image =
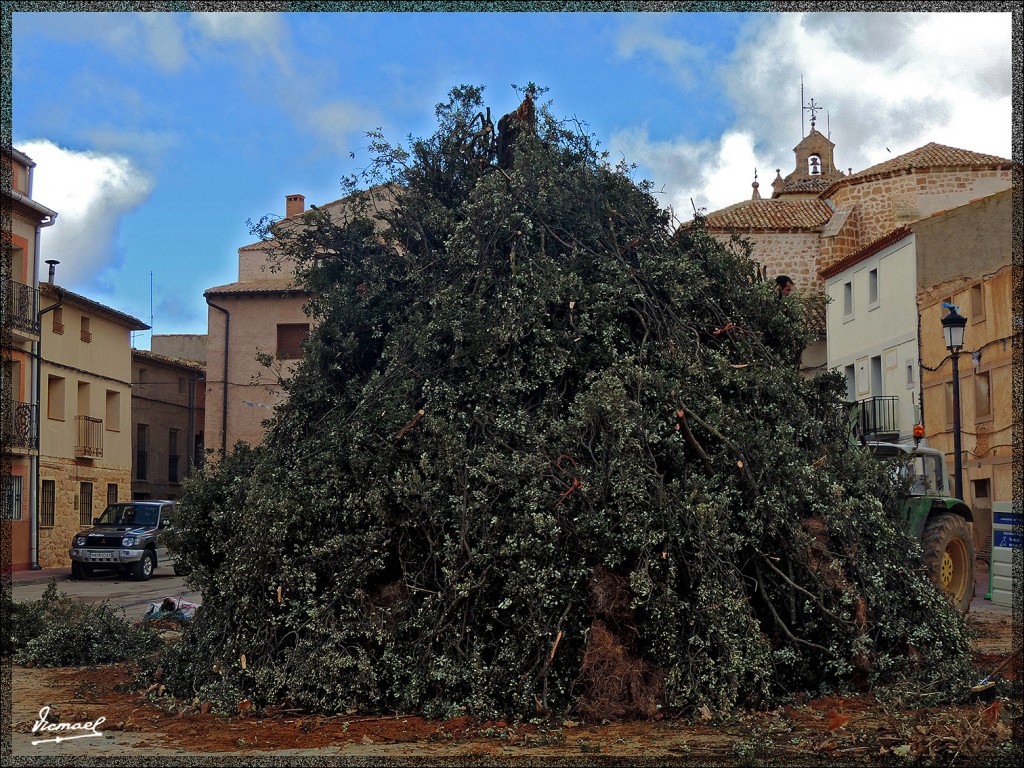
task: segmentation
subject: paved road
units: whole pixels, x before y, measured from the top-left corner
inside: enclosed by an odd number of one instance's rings
[[[114,574],[97,573],[87,580],[81,581],[71,580],[69,573],[58,574],[56,578],[58,591],[74,596],[89,602],[109,601],[112,606],[121,607],[128,619],[140,619],[147,611],[151,602],[159,602],[169,596],[199,605],[201,601],[201,594],[191,590],[185,583],[185,577],[175,576],[171,567],[159,567],[149,581],[139,582]],[[51,580],[35,580],[27,582],[12,581],[12,598],[17,602],[39,599]]]

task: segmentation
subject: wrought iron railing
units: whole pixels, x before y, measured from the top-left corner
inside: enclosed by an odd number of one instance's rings
[[[83,457],[103,457],[103,421],[97,418],[79,415],[76,419],[77,425],[77,433],[76,456]]]
[[[900,429],[899,420],[899,398],[895,396],[876,396],[858,401],[859,411],[859,426],[861,433],[868,437],[881,434],[899,434]]]
[[[2,291],[3,315],[10,326],[28,333],[39,334],[39,324],[37,316],[38,289],[12,280],[7,280],[0,284]]]
[[[0,423],[3,438],[2,445],[6,447],[29,449],[34,449],[38,447],[38,441],[35,429],[35,404],[15,401],[11,403],[4,411]]]

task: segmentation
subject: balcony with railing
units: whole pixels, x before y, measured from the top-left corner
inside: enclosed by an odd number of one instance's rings
[[[38,441],[35,429],[35,412],[36,408],[32,403],[16,402],[11,402],[3,412],[0,422],[0,429],[2,429],[2,444],[5,450],[16,452],[20,450],[33,450],[38,447]]]
[[[37,316],[38,294],[38,289],[12,280],[6,280],[0,283],[0,291],[2,295],[3,312],[5,325],[12,329],[13,341],[32,341],[38,338],[39,330],[39,324]]]
[[[899,439],[900,432],[899,413],[899,398],[895,396],[874,396],[856,402],[859,409],[858,422],[859,431],[868,439],[887,441],[894,441]]]
[[[103,456],[103,419],[80,415],[76,417],[77,428],[76,457],[89,458],[97,458]]]

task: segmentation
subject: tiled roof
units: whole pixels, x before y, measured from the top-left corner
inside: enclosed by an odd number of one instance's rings
[[[865,169],[836,183],[856,181],[866,177],[882,174],[899,172],[914,168],[991,167],[1010,167],[1013,161],[1000,157],[951,147],[934,142]]]
[[[773,189],[772,197],[776,197],[782,194],[791,193],[820,193],[829,187],[836,180],[829,178],[818,178],[814,179],[799,179],[781,184]]]
[[[834,210],[823,200],[786,200],[772,199],[746,201],[709,214],[705,218],[706,228],[710,230],[811,230],[820,229],[832,216]]]
[[[307,290],[296,285],[291,278],[283,278],[255,281],[237,282],[210,288],[205,291],[203,295],[231,294],[235,295],[258,294],[279,294],[283,293],[308,294]]]
[[[66,303],[72,303],[102,315],[116,323],[126,326],[133,330],[149,330],[150,326],[135,317],[119,311],[62,287],[47,282],[39,284],[40,294],[54,299],[58,299],[58,291],[64,294]]]
[[[205,371],[205,366],[201,363],[195,361],[158,354],[147,350],[132,348],[133,357],[138,357],[157,362],[184,368],[200,373]]]
[[[878,253],[887,247],[896,243],[913,233],[907,226],[902,226],[895,229],[852,254],[819,270],[819,275],[824,279],[828,279],[838,274],[848,268]]]

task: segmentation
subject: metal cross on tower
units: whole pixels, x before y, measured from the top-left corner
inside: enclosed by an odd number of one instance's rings
[[[816,111],[823,109],[823,107],[819,105],[815,104],[813,97],[810,101],[809,105],[803,106],[803,109],[810,112],[811,116],[811,131],[815,130]]]

